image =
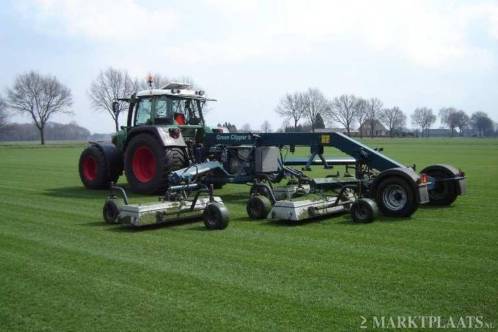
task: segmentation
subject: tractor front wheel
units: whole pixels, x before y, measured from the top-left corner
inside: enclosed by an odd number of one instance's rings
[[[131,139],[126,150],[125,157],[125,173],[129,184],[132,190],[137,193],[147,194],[162,193],[168,188],[168,176],[171,172],[184,167],[187,165],[184,153],[182,149],[174,147],[165,147],[153,136],[146,134],[139,134]]]

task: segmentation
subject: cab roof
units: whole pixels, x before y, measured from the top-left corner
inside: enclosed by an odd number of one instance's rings
[[[195,99],[207,101],[215,101],[215,99],[208,98],[204,95],[204,91],[200,90],[194,90],[191,85],[182,83],[173,83],[168,84],[160,89],[149,89],[140,91],[136,93],[136,97],[155,96],[159,96],[164,95],[177,97],[184,98]]]

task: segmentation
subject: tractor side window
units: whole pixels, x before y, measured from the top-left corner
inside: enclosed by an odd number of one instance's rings
[[[151,99],[147,98],[148,99],[141,99],[137,107],[135,122],[135,125],[150,124],[151,112],[152,106]]]

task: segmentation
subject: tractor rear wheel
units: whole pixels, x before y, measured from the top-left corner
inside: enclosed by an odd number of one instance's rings
[[[414,190],[406,180],[397,176],[390,176],[381,181],[377,187],[375,193],[375,199],[379,208],[383,215],[391,217],[410,217],[418,208],[417,198]]]
[[[85,187],[91,189],[102,189],[109,188],[110,182],[116,182],[119,177],[119,173],[115,174],[112,174],[103,152],[95,145],[92,145],[88,147],[81,153],[79,161],[79,172],[80,178]]]
[[[177,170],[186,166],[187,164],[184,152],[181,148],[171,147],[164,147],[157,139],[150,135],[146,134],[139,134],[131,139],[125,153],[125,172],[127,179],[132,191],[139,193],[146,194],[162,193],[168,188],[168,175],[173,171]]]

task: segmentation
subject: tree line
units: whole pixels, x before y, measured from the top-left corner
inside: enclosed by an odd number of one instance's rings
[[[58,141],[59,140],[97,140],[109,137],[104,137],[99,134],[93,134],[87,129],[73,122],[67,124],[63,124],[54,122],[48,122],[45,126],[44,132],[45,130],[44,136],[46,140]],[[7,123],[0,129],[0,141],[34,141],[40,139],[40,134],[35,125],[31,123]]]
[[[397,135],[406,128],[407,116],[399,107],[395,106],[386,108],[378,98],[366,98],[346,94],[328,99],[318,88],[310,88],[304,91],[284,94],[275,110],[285,121],[283,130],[289,131],[308,130],[314,131],[319,128],[325,128],[325,124],[339,124],[349,136],[355,128],[359,128],[359,135],[375,136],[378,124],[383,124],[391,137]],[[40,74],[34,70],[17,76],[11,86],[7,88],[5,98],[0,95],[0,129],[5,132],[9,112],[27,115],[32,121],[32,128],[38,131],[41,144],[46,143],[45,130],[54,114],[72,113],[71,107],[73,102],[72,91],[54,76]],[[150,88],[160,88],[173,81],[196,85],[190,77],[181,77],[171,80],[159,74],[151,75],[145,80],[131,77],[126,71],[110,67],[99,73],[89,86],[88,97],[94,110],[105,112],[112,118],[117,132],[119,128],[119,115],[127,110],[127,103],[122,99],[130,97],[133,93]],[[451,107],[440,109],[438,114],[442,125],[454,134],[462,135],[466,129],[471,128],[480,136],[490,136],[495,134],[495,125],[485,112],[476,112],[469,116],[464,111]],[[423,135],[428,135],[437,118],[433,110],[425,106],[414,110],[410,122],[419,129]],[[271,125],[266,119],[261,126],[261,132],[272,132]],[[242,131],[251,131],[250,124],[242,125]],[[232,131],[237,131],[236,125],[224,123]],[[117,112],[113,111],[113,101],[118,101]]]
[[[50,125],[50,120],[54,115],[63,113],[72,114],[71,107],[73,103],[72,91],[54,76],[41,74],[35,71],[30,71],[17,76],[12,86],[7,88],[5,98],[0,95],[0,137],[11,137],[13,141],[20,137],[36,137],[40,139],[41,145],[45,144],[46,139],[55,139],[54,128],[55,124]],[[126,102],[120,99],[129,98],[133,93],[150,88],[159,88],[172,81],[159,74],[151,75],[146,79],[133,78],[125,71],[110,67],[105,70],[101,71],[90,85],[88,94],[92,107],[97,111],[107,112],[114,121],[116,131],[119,131],[119,115],[126,110]],[[32,126],[25,126],[21,124],[9,124],[8,117],[10,112],[28,116],[32,121]],[[78,131],[74,125],[70,125],[58,130],[69,128],[75,130],[74,135],[69,139],[76,139],[85,135]],[[174,81],[196,85],[189,77],[180,77]],[[117,100],[119,104],[117,112],[113,112],[112,103]],[[50,137],[46,137],[46,129],[51,129]],[[28,129],[39,133],[27,134]],[[60,134],[64,137],[69,137],[65,134]],[[17,127],[19,134],[15,133]]]
[[[349,136],[354,128],[358,128],[360,137],[367,133],[370,137],[376,136],[376,127],[379,123],[384,125],[391,137],[401,134],[406,128],[407,116],[398,106],[384,107],[383,102],[377,98],[366,98],[345,94],[329,99],[319,90],[315,88],[310,88],[305,91],[284,94],[275,110],[278,114],[284,118],[284,128],[289,132],[289,123],[296,132],[303,128],[308,128],[312,131],[318,128],[317,124],[324,121],[331,125],[339,124]],[[462,135],[466,129],[473,129],[477,136],[491,136],[495,134],[495,125],[486,113],[478,111],[469,116],[463,110],[459,110],[453,107],[448,107],[440,109],[439,116],[442,127],[450,130],[452,137],[456,134]],[[427,107],[421,107],[415,109],[411,116],[411,124],[419,129],[422,135],[429,136],[429,130],[436,121],[437,117],[433,110]]]

